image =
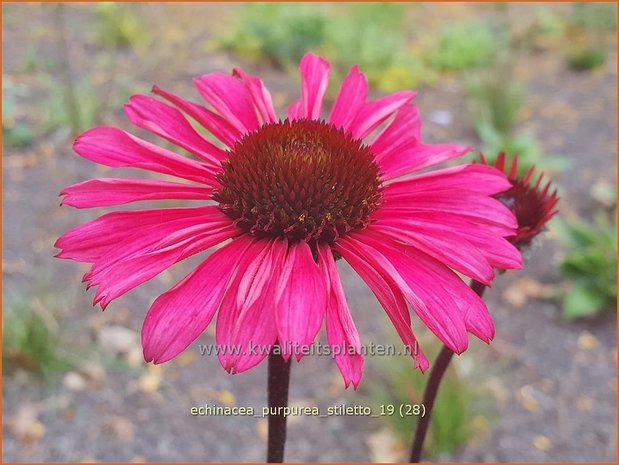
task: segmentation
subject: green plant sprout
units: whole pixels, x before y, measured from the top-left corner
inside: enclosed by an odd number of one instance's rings
[[[569,281],[570,286],[563,298],[563,317],[569,320],[595,315],[603,311],[615,311],[617,300],[617,287],[616,283],[617,267],[617,226],[615,209],[612,214],[612,220],[604,211],[597,212],[592,223],[580,219],[568,221],[557,221],[556,229],[560,239],[569,250],[561,264],[561,275]]]

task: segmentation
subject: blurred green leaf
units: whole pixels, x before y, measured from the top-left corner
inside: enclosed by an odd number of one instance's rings
[[[588,71],[602,66],[606,60],[606,51],[600,46],[592,46],[579,47],[571,50],[567,53],[566,58],[567,63],[570,69],[577,71]]]
[[[598,312],[604,304],[605,302],[604,296],[587,287],[584,285],[574,285],[567,293],[564,298],[563,317],[569,320],[592,315]]]
[[[573,220],[569,222],[557,221],[554,226],[559,238],[568,248],[568,252],[561,264],[561,274],[570,281],[571,287],[564,297],[564,318],[569,319],[592,315],[603,310],[611,310],[616,308],[617,292],[616,278],[617,272],[617,245],[616,214],[615,210],[612,222],[603,211],[596,214],[593,223],[589,223],[582,220]]]
[[[452,365],[446,373],[437,396],[425,445],[425,453],[431,456],[452,452],[472,437],[475,433],[475,429],[471,427],[471,416],[473,411],[483,410],[482,405],[476,405],[477,396],[474,388],[461,378]],[[375,375],[364,382],[364,387],[367,391],[368,400],[379,411],[381,405],[405,405],[421,403],[427,377],[413,367],[412,360],[408,356],[392,357],[368,358],[368,370]],[[416,427],[417,417],[401,417],[397,414],[380,417],[394,433],[399,441],[408,447]],[[424,344],[424,350],[431,359],[439,348],[438,341],[429,342]]]
[[[31,129],[28,125],[19,122],[8,125],[3,121],[2,128],[2,136],[3,146],[8,148],[19,147],[24,147],[30,145],[34,140],[35,136]]]
[[[596,31],[602,30],[615,31],[617,24],[617,9],[615,3],[591,2],[576,2],[572,4],[572,11],[568,18],[571,23],[575,26]]]
[[[498,153],[504,151],[509,158],[518,155],[519,163],[519,175],[524,175],[530,168],[535,166],[538,170],[546,173],[553,172],[560,172],[569,166],[569,158],[562,156],[543,153],[537,139],[531,134],[516,134],[516,124],[518,115],[524,103],[524,91],[512,77],[513,73],[511,61],[505,58],[488,70],[476,76],[468,85],[468,93],[469,101],[475,120],[475,126],[479,137],[482,142],[482,151],[489,161],[493,164]]]
[[[501,42],[500,31],[494,30],[488,22],[462,22],[460,23],[450,23],[443,27],[439,32],[438,44],[430,56],[430,63],[439,70],[454,71],[472,69],[491,64],[497,56]]]
[[[33,298],[29,300],[23,299],[11,302],[6,307],[2,314],[3,338],[2,345],[3,371],[19,368],[47,376],[72,366],[68,360],[58,354],[58,326],[54,317],[39,298]]]
[[[397,3],[322,4],[318,9],[315,4],[295,3],[251,3],[244,6],[236,29],[221,41],[223,47],[241,55],[252,57],[265,57],[285,68],[296,69],[299,59],[309,50],[327,55],[331,61],[334,80],[342,79],[352,64],[358,64],[368,77],[371,84],[384,91],[389,91],[433,82],[436,76],[421,57],[413,55],[409,49],[404,21],[405,6]]]
[[[244,6],[237,28],[227,37],[222,40],[222,46],[244,55],[260,54],[267,57],[281,66],[295,66],[304,53],[317,47],[323,42],[326,28],[327,16],[312,6],[305,3],[292,4],[288,3],[251,3]]]
[[[145,27],[140,21],[139,16],[133,13],[131,4],[115,2],[101,2],[96,5],[95,9],[98,20],[96,33],[99,41],[106,46],[111,48],[120,47],[132,46],[134,47],[143,44],[149,40],[149,35]]]

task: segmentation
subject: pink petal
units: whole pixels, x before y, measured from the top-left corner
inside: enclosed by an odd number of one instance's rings
[[[199,123],[217,138],[229,147],[233,147],[235,142],[242,137],[242,133],[231,124],[223,118],[205,107],[180,97],[172,93],[166,91],[154,85],[152,91],[156,94],[166,99]]]
[[[482,233],[469,233],[467,240],[472,244],[480,249],[490,264],[495,268],[504,270],[509,269],[521,269],[523,265],[522,257],[519,250],[505,238],[495,235],[489,238]]]
[[[402,91],[365,103],[359,110],[350,127],[354,137],[358,139],[362,139],[366,137],[383,122],[405,105],[416,95],[416,92],[408,91]]]
[[[100,164],[113,167],[130,167],[143,169],[203,183],[209,185],[214,181],[214,171],[206,165],[186,158],[140,139],[119,129],[110,127],[98,127],[89,130],[80,135],[74,143],[73,148],[80,156]]]
[[[205,186],[198,186],[165,181],[140,179],[99,178],[86,181],[67,187],[61,191],[61,195],[66,196],[62,200],[61,205],[68,205],[78,208],[89,208],[124,204],[137,201],[150,200],[184,199],[195,200],[209,200],[212,188]]]
[[[469,147],[465,147],[449,144],[419,144],[397,151],[393,151],[382,157],[379,163],[383,179],[388,180],[444,162],[452,159],[460,157],[471,150]]]
[[[205,233],[232,225],[232,221],[214,207],[205,207],[213,210],[205,210],[203,215],[194,217],[188,216],[166,221],[162,217],[159,221],[149,226],[133,225],[127,230],[121,240],[116,243],[116,247],[112,246],[102,255],[96,259],[92,271],[86,275],[87,280],[95,272],[99,272],[107,268],[117,266],[120,261],[125,260],[134,256],[146,254],[156,249],[161,249],[170,245],[170,240],[183,241],[190,238],[194,235]],[[181,231],[181,237],[176,236]]]
[[[365,102],[368,94],[368,82],[366,76],[360,72],[358,66],[354,65],[350,70],[343,82],[336,98],[329,118],[329,122],[340,128],[348,131],[355,117]]]
[[[184,149],[205,161],[218,166],[226,156],[226,152],[201,136],[179,110],[172,107],[151,97],[135,94],[125,106],[125,112],[132,123],[155,134]]]
[[[302,114],[302,106],[303,104],[301,99],[299,99],[290,104],[287,110],[287,117],[291,120],[303,118]]]
[[[459,242],[460,238],[480,251],[492,267],[503,269],[521,268],[522,260],[519,251],[504,238],[513,235],[514,228],[500,224],[494,223],[491,218],[477,218],[438,211],[399,211],[381,210],[374,215],[375,225],[380,226],[387,226],[405,235],[408,230],[414,234],[417,227],[432,231],[429,235],[440,234],[444,231],[460,237],[454,241]]]
[[[419,264],[432,279],[438,283],[449,293],[460,312],[461,318],[463,318],[467,331],[486,342],[490,342],[494,336],[494,326],[491,317],[483,300],[465,283],[455,273],[444,266],[438,261],[434,260],[429,257],[422,254],[415,254],[415,259]],[[397,246],[398,250],[405,255],[413,254],[408,247],[402,246]]]
[[[295,115],[288,114],[293,118],[297,118],[320,119],[323,100],[328,84],[329,80],[330,65],[327,61],[313,53],[309,52],[302,58],[299,66],[301,77],[301,106]]]
[[[326,312],[326,326],[327,340],[333,352],[335,361],[344,379],[346,388],[352,383],[356,389],[360,382],[363,372],[364,360],[361,350],[361,344],[358,332],[351,315],[330,246],[326,245],[318,245],[318,251],[320,267],[325,275],[325,280],[329,285],[329,299]]]
[[[95,265],[89,275],[87,287],[98,286],[93,303],[99,303],[103,309],[111,302],[131,290],[156,276],[174,264],[185,259],[194,254],[205,250],[238,234],[238,230],[232,224],[215,228],[211,226],[202,226],[198,232],[196,227],[186,232],[185,236],[173,244],[164,248],[156,246],[150,251],[144,254],[135,254],[113,265],[109,265],[98,269]]]
[[[424,255],[417,251],[410,251],[415,255],[411,256],[397,250],[393,242],[379,234],[373,235],[368,228],[361,233],[355,233],[348,235],[345,239],[350,242],[356,242],[357,250],[362,249],[368,258],[387,273],[389,277],[393,279],[418,316],[431,331],[452,350],[457,353],[463,352],[468,346],[465,324],[458,308],[453,301],[450,294],[434,281],[424,268],[416,262],[417,257]]]
[[[240,78],[242,80],[251,96],[252,100],[260,115],[264,123],[274,123],[278,121],[273,105],[271,95],[261,79],[255,76],[249,75],[239,68],[234,68],[233,75]]]
[[[380,210],[380,214],[398,215],[403,214],[407,215],[419,212],[431,212],[452,214],[471,219],[474,223],[480,221],[500,225],[515,231],[517,223],[513,213],[499,201],[490,197],[472,192],[462,191],[436,191],[434,192],[426,192],[412,193],[408,196],[400,196],[393,198],[386,191]]]
[[[394,227],[405,228],[415,227],[410,225],[420,222],[436,226],[441,226],[447,229],[455,231],[464,230],[468,231],[473,230],[483,234],[488,238],[495,237],[506,237],[514,234],[515,229],[511,226],[499,223],[494,221],[490,218],[471,217],[465,214],[458,214],[451,212],[445,212],[438,209],[434,211],[430,210],[414,210],[400,209],[394,210],[387,208],[378,210],[372,214],[373,221],[377,224],[387,224]]]
[[[290,245],[278,286],[276,318],[279,342],[282,346],[282,356],[287,359],[291,356],[290,348],[309,346],[314,340],[321,327],[327,304],[327,288],[323,274],[315,262],[308,244],[303,241]],[[297,360],[302,359],[302,354],[296,353]]]
[[[406,244],[429,255],[456,270],[485,284],[489,285],[495,275],[494,271],[483,254],[467,240],[465,231],[458,233],[430,227],[422,222],[417,222],[414,227],[405,229],[378,223],[372,225],[373,230]]]
[[[129,236],[96,260],[91,269],[84,277],[89,287],[98,286],[93,303],[100,303],[103,309],[113,300],[157,275],[175,263],[239,234],[240,230],[214,206],[212,210],[198,218],[188,218],[159,224],[150,229],[146,229],[141,236],[133,235]]]
[[[405,300],[393,276],[400,276],[390,263],[386,262],[383,257],[378,254],[372,254],[371,251],[355,240],[351,240],[349,235],[337,241],[336,249],[368,285],[383,307],[403,342],[406,346],[416,350],[411,350],[411,354],[415,363],[415,367],[424,372],[429,366],[428,359],[420,348],[412,330],[410,315]]]
[[[165,235],[170,233],[168,227],[172,226],[173,230],[178,229],[179,220],[185,226],[189,224],[200,224],[205,216],[217,214],[217,208],[213,206],[205,207],[156,209],[149,210],[113,212],[106,214],[92,221],[76,227],[66,233],[57,240],[54,246],[63,250],[56,256],[59,258],[72,259],[77,261],[93,263],[112,250],[117,249],[119,244],[135,236],[137,244],[142,242],[142,238],[151,237],[157,233]]]
[[[495,333],[495,327],[491,316],[484,301],[464,283],[462,283],[463,287],[458,291],[455,286],[449,286],[449,290],[453,290],[452,297],[459,307],[464,318],[467,331],[486,343],[490,343],[494,339]],[[455,279],[450,282],[455,282]],[[468,290],[464,289],[465,286]]]
[[[258,128],[259,123],[250,93],[239,79],[222,73],[212,73],[198,78],[194,81],[199,91],[206,101],[212,105],[222,117],[223,117],[239,131],[244,134]]]
[[[276,239],[271,240],[256,240],[240,260],[237,273],[224,298],[218,315],[216,337],[218,346],[222,349],[235,347],[235,350],[220,351],[219,356],[221,364],[228,372],[239,373],[251,368],[264,359],[277,338],[276,315],[275,317],[277,277],[281,274],[287,249],[287,241]]]
[[[229,281],[235,270],[236,264],[252,240],[242,236],[214,252],[193,271],[171,289],[157,298],[146,315],[142,330],[142,343],[144,350],[144,357],[147,362],[162,363],[171,359],[187,348],[207,327],[220,304]]]
[[[379,161],[390,153],[401,151],[403,147],[421,143],[421,122],[417,105],[406,105],[399,109],[393,121],[382,130],[370,144],[373,152],[376,156],[376,160]]]
[[[485,195],[492,195],[510,189],[511,184],[505,175],[499,170],[489,165],[477,164],[467,164],[433,171],[415,176],[404,180],[391,183],[385,189],[390,198],[421,192],[457,190],[464,190]]]

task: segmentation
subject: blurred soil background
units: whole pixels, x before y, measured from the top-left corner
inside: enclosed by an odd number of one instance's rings
[[[239,66],[264,78],[280,114],[299,93],[296,65],[301,54],[312,49],[334,62],[327,107],[349,65],[358,62],[370,78],[374,96],[404,88],[417,88],[426,141],[470,144],[493,158],[500,149],[520,154],[523,169],[537,164],[560,187],[560,214],[528,254],[525,270],[500,275],[486,296],[498,330],[491,346],[472,340],[471,349],[456,359],[438,399],[425,456],[434,461],[616,461],[616,8],[614,4],[182,4],[3,4],[2,130],[3,222],[3,462],[58,461],[263,461],[265,456],[266,418],[190,416],[192,405],[265,407],[266,363],[242,375],[227,375],[214,357],[201,356],[196,343],[176,359],[159,367],[143,363],[138,333],[149,304],[197,263],[196,259],[176,266],[112,304],[104,313],[91,305],[92,291],[86,293],[80,279],[87,267],[53,258],[55,239],[64,232],[109,210],[83,211],[58,206],[62,187],[113,171],[77,158],[70,145],[78,132],[99,123],[132,130],[121,108],[132,93],[148,93],[153,83],[196,101],[192,77]],[[287,461],[395,461],[406,459],[416,419],[350,417],[290,417]],[[419,402],[426,376],[413,372],[410,360],[403,357],[370,357],[359,391],[345,390],[336,366],[328,357],[308,357],[292,368],[291,405],[305,406],[405,404]],[[342,263],[345,290],[364,343],[400,344],[386,316],[367,287]],[[433,358],[440,347],[418,324],[422,343]],[[197,342],[214,343],[212,327]]]

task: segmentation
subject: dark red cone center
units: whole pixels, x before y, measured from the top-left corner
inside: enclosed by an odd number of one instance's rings
[[[238,226],[258,237],[284,237],[291,241],[324,242],[330,243],[346,233],[366,227],[369,223],[370,214],[378,207],[382,196],[379,169],[369,148],[343,131],[325,122],[310,120],[286,121],[268,124],[240,139],[231,150],[228,157],[222,164],[223,170],[218,177],[221,187],[214,192],[213,197],[223,212],[233,219]]]

